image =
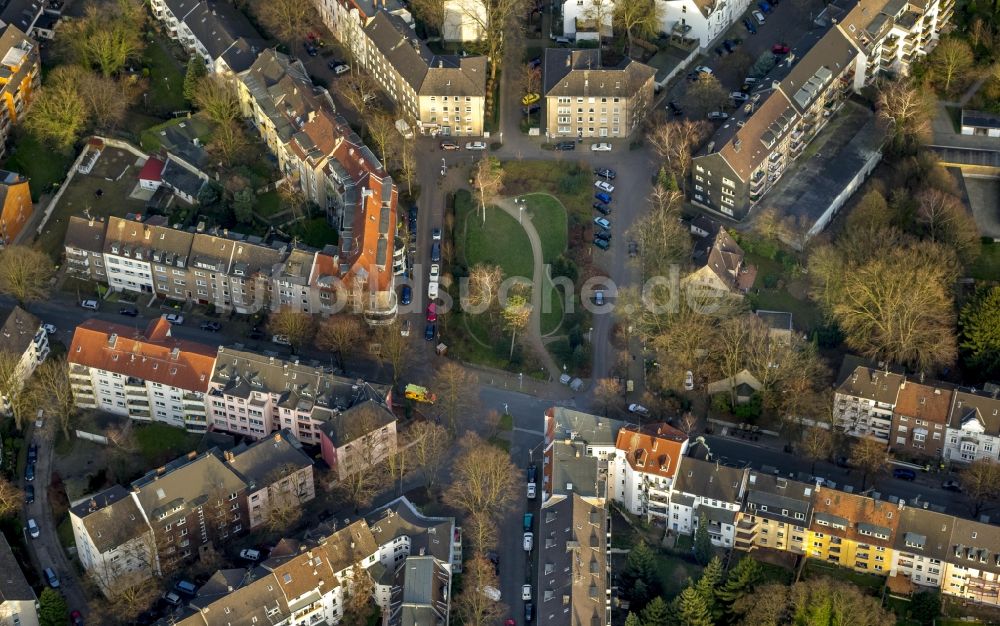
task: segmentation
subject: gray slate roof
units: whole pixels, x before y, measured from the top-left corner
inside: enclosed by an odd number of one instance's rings
[[[454,530],[454,518],[423,516],[406,498],[400,498],[371,513],[365,518],[377,545],[384,545],[401,536],[407,536],[410,540],[410,554],[419,555],[422,550],[425,555],[433,557],[445,563],[450,563],[452,534]]]
[[[228,464],[237,472],[253,487],[261,488],[274,482],[278,471],[282,477],[312,465],[312,460],[301,449],[301,445],[289,430],[281,430],[248,446],[237,447],[231,451],[235,456]]]
[[[106,225],[104,220],[89,219],[81,216],[70,216],[64,242],[64,246],[96,253],[103,253]]]
[[[142,508],[152,520],[180,506],[180,513],[186,515],[188,509],[202,505],[210,499],[244,491],[246,484],[221,458],[217,448],[200,455],[191,454],[180,458],[159,469],[149,472],[132,484]]]
[[[746,470],[734,468],[710,462],[689,458],[683,462],[677,478],[676,491],[699,496],[703,498],[729,503],[739,503],[741,498],[746,478]]]
[[[166,0],[166,5],[177,19],[185,23],[205,48],[213,59],[223,58],[234,72],[242,72],[250,66],[256,57],[255,52],[263,49],[264,45],[263,39],[244,14],[231,3],[211,0]]]
[[[14,555],[5,537],[0,535],[0,576],[0,604],[9,601],[35,601],[36,597],[31,587],[28,583],[21,569],[18,561]]]
[[[102,552],[108,551],[148,532],[148,528],[141,512],[127,489],[120,485],[115,485],[79,503],[71,508],[71,512],[81,520],[96,548]]]
[[[0,327],[0,352],[11,354],[19,357],[26,352],[39,330],[41,323],[39,319],[16,304],[12,309],[0,308],[0,319],[4,319]]]
[[[653,79],[657,71],[653,68],[628,58],[615,67],[602,67],[600,57],[600,51],[595,49],[586,49],[580,50],[556,48],[546,48],[544,60],[543,92],[545,96],[604,97],[632,97],[642,85]]]

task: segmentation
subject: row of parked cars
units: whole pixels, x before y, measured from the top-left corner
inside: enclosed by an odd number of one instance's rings
[[[594,184],[596,191],[594,197],[596,201],[591,206],[602,215],[595,217],[593,221],[595,226],[593,244],[601,250],[609,250],[611,238],[611,222],[607,217],[612,211],[612,197],[615,187],[611,182],[617,175],[615,171],[607,167],[594,169],[594,175],[597,179]]]

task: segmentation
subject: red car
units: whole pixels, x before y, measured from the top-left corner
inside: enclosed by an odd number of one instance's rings
[[[428,305],[427,309],[427,313],[426,322],[434,322],[437,320],[436,311],[436,304],[432,302]]]
[[[505,626],[516,626],[515,620],[513,618],[509,618],[504,622]]]
[[[84,623],[81,612],[77,610],[73,610],[70,615],[70,619],[72,626],[84,626]]]
[[[790,53],[790,48],[786,45],[778,43],[772,46],[772,53],[778,55],[786,55]]]

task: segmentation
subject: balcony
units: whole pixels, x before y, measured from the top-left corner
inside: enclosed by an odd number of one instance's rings
[[[750,184],[750,193],[753,194],[759,193],[762,189],[764,185],[765,180],[765,176],[763,171],[759,171],[751,177]]]

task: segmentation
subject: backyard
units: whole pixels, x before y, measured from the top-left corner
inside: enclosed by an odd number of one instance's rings
[[[59,153],[40,143],[34,135],[19,130],[10,149],[10,154],[4,165],[4,169],[14,171],[22,174],[29,178],[32,201],[37,202],[40,196],[62,181],[75,155]]]
[[[184,71],[180,62],[175,59],[167,47],[171,45],[158,37],[149,42],[145,50],[143,60],[144,74],[148,69],[149,89],[144,98],[144,105],[147,111],[158,114],[163,117],[168,117],[175,113],[189,109],[189,106],[183,94]]]
[[[738,239],[746,254],[745,262],[757,268],[756,280],[748,298],[751,305],[755,310],[763,310],[788,312],[792,314],[794,327],[799,330],[808,333],[817,329],[823,325],[822,313],[808,295],[808,279],[802,274],[800,261],[797,256],[773,241],[753,238],[744,235]]]

